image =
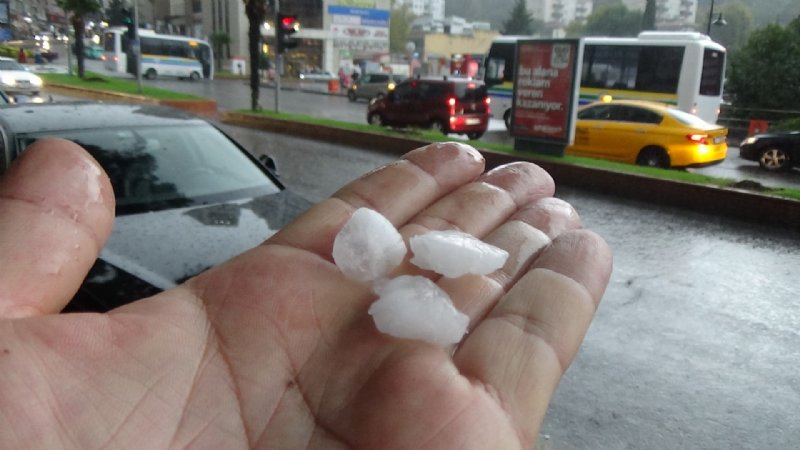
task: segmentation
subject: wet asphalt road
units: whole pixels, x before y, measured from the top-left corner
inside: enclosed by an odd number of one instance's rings
[[[556,195],[572,203],[580,213],[585,226],[603,235],[614,250],[615,267],[611,282],[579,354],[560,385],[543,424],[540,447],[551,449],[787,449],[800,447],[800,296],[795,282],[800,264],[800,233],[560,187]],[[267,153],[275,158],[285,184],[313,201],[322,199],[356,176],[395,158],[382,153],[224,125],[224,129],[256,154]],[[297,108],[341,117],[362,115],[365,104],[327,103],[336,97],[297,93]],[[229,92],[220,98],[221,109],[247,108],[249,99],[241,103],[230,90],[214,87]],[[262,107],[271,108],[269,90],[262,91]],[[281,102],[289,110],[289,94]]]

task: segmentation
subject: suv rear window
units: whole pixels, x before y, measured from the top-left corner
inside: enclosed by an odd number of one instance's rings
[[[459,100],[472,102],[473,101],[482,101],[486,97],[487,93],[485,85],[477,85],[473,83],[454,83],[454,94]]]

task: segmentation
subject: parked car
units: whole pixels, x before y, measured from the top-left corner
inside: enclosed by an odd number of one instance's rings
[[[95,60],[105,60],[104,49],[99,46],[90,46],[88,45],[84,47],[84,53],[87,58]]]
[[[360,76],[348,90],[347,94],[350,101],[356,102],[359,98],[369,100],[377,97],[382,97],[395,88],[396,84],[406,79],[408,77],[384,73],[369,73]]]
[[[446,134],[454,133],[467,135],[469,139],[478,139],[484,134],[488,127],[490,115],[490,102],[484,82],[470,79],[441,77],[442,78],[415,78],[406,80],[400,83],[384,97],[373,99],[368,106],[367,121],[371,124],[406,127],[410,126],[434,128]]]
[[[740,147],[740,157],[746,160],[757,161],[762,168],[769,171],[784,171],[796,166],[800,166],[800,131],[792,131],[790,132],[782,132],[759,134],[749,137],[743,141]]]
[[[4,162],[14,159],[31,143],[42,137],[55,136],[69,139],[83,146],[101,165],[109,175],[116,198],[116,217],[112,235],[67,310],[74,311],[105,311],[171,287],[260,243],[310,205],[305,199],[285,189],[272,172],[229,137],[206,121],[180,111],[153,105],[119,105],[90,103],[68,104],[5,105],[0,111],[0,135],[3,141],[0,150],[0,173],[4,170]]]
[[[580,108],[577,114],[574,143],[565,150],[567,154],[619,161],[627,163],[664,168],[677,167],[700,167],[720,163],[725,159],[727,152],[727,128],[707,122],[696,116],[661,103],[629,100],[613,100],[606,102],[596,102]]]
[[[13,98],[17,95],[38,96],[43,87],[43,83],[42,79],[12,58],[4,57],[0,57],[0,87],[5,93]]]

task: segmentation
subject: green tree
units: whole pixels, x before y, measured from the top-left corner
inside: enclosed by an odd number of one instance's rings
[[[245,7],[245,13],[248,20],[248,51],[250,59],[250,77],[251,99],[251,110],[255,111],[259,109],[258,103],[260,83],[259,75],[261,34],[260,29],[267,16],[267,4],[265,0],[243,0]]]
[[[502,32],[507,35],[530,35],[534,33],[534,20],[526,5],[525,0],[517,0],[510,14],[510,17],[503,23]]]
[[[65,11],[71,13],[70,21],[73,27],[75,38],[75,49],[78,68],[78,77],[84,78],[85,68],[84,37],[85,25],[87,16],[98,12],[102,9],[98,0],[57,0],[57,4]]]
[[[643,15],[642,14],[641,30],[656,30],[656,0],[646,0],[645,9]]]
[[[571,38],[575,38],[580,37],[584,35],[584,31],[585,25],[580,21],[575,20],[571,22],[566,26],[565,31],[566,37]]]
[[[753,32],[744,46],[731,55],[730,68],[725,88],[732,98],[733,105],[738,108],[796,110],[800,104],[800,90],[797,83],[800,78],[800,16],[785,27],[771,25]]]
[[[394,53],[406,53],[406,45],[409,39],[411,24],[416,16],[412,13],[407,4],[404,4],[398,7],[392,7],[391,11],[389,36],[390,47],[390,51]]]
[[[637,10],[632,11],[620,2],[603,6],[599,8],[588,17],[584,30],[584,36],[636,36],[641,31],[642,13]]]

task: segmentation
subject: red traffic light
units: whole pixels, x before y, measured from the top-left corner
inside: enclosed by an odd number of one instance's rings
[[[299,30],[299,23],[296,15],[280,15],[280,25],[282,29],[291,32]]]

